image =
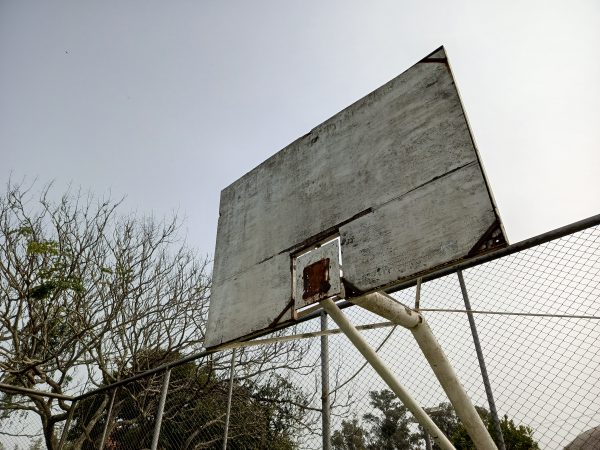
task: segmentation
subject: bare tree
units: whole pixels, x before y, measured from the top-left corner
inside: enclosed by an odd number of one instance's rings
[[[56,199],[51,186],[45,187],[37,197],[33,195],[34,188],[8,184],[5,194],[0,195],[0,383],[63,394],[77,395],[98,387],[102,387],[202,349],[210,290],[209,261],[196,255],[179,237],[177,218],[164,221],[117,214],[120,203],[72,191]],[[235,392],[247,392],[240,399],[250,398],[262,406],[249,416],[263,424],[285,419],[288,427],[313,433],[318,410],[309,406],[319,393],[317,380],[307,389],[283,383],[279,374],[314,375],[319,355],[310,349],[310,342],[306,340],[271,344],[238,351]],[[58,435],[72,407],[69,402],[34,395],[16,394],[0,390],[0,421],[14,421],[21,415],[34,414],[39,417],[46,447],[54,450],[58,444]],[[197,373],[171,383],[169,396],[175,398],[217,399],[222,397],[230,363],[230,353],[222,352],[205,357],[196,367]],[[85,448],[99,441],[111,392],[105,391],[86,404],[84,417],[78,417],[76,431],[69,434],[69,448]],[[149,424],[156,409],[162,374],[123,387],[114,404],[115,413],[134,404]],[[179,403],[168,402],[164,421],[176,420],[184,411]],[[222,427],[224,416],[219,408],[203,427]],[[232,438],[248,432],[231,426]],[[194,446],[200,448],[216,438],[212,436]],[[117,431],[109,422],[108,432]],[[291,412],[280,416],[283,407]],[[261,418],[267,410],[271,419]],[[192,412],[197,402],[188,407]]]
[[[165,354],[190,351],[201,346],[210,286],[206,259],[197,257],[178,237],[178,219],[159,222],[151,218],[121,217],[115,214],[120,202],[99,200],[79,192],[67,194],[53,202],[50,188],[45,188],[38,199],[32,201],[31,189],[9,184],[0,201],[0,382],[64,394],[76,394],[96,386],[105,385],[124,376],[139,364],[135,357],[149,349],[161,349]],[[0,407],[6,414],[33,412],[40,417],[46,446],[51,450],[57,446],[56,425],[66,419],[70,406],[67,402],[30,395],[14,395],[7,391],[0,398]]]

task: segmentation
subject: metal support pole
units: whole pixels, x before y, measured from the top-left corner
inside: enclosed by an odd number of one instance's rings
[[[227,406],[225,424],[223,444],[223,450],[227,449],[228,434],[230,419],[232,399],[233,388],[234,382],[234,370],[236,354],[236,350],[235,347],[232,351],[229,378],[229,386]]]
[[[102,435],[101,440],[99,447],[100,450],[103,450],[106,439],[111,417],[116,394],[118,388],[115,388],[112,393],[107,413],[106,420]]]
[[[331,428],[330,424],[331,416],[329,393],[329,356],[328,335],[321,335],[321,386],[322,394],[321,398],[322,402],[322,446],[323,450],[331,450]],[[327,312],[321,310],[321,331],[326,331],[328,328]]]
[[[420,308],[421,286],[422,282],[422,278],[420,276],[417,280],[416,288],[415,303],[415,308],[414,308],[417,312]]]
[[[157,412],[153,438],[151,446],[151,450],[157,450],[160,433],[162,422],[163,415],[169,384],[171,369],[167,369],[164,376],[160,399]]]
[[[418,312],[420,308],[421,288],[422,283],[422,279],[420,276],[417,280],[415,296],[415,306],[414,310]],[[432,446],[430,437],[428,433],[424,429],[423,436],[424,434],[425,448],[427,450],[432,450]]]
[[[76,400],[71,402],[71,405],[68,413],[67,418],[64,429],[63,430],[61,434],[61,438],[58,445],[57,450],[62,450],[63,447],[66,441],[66,439],[70,426],[74,413],[75,409],[77,405],[77,401]]]
[[[352,302],[410,330],[433,371],[453,406],[457,414],[475,445],[479,450],[496,450],[497,448],[460,381],[458,377],[426,321],[420,314],[403,305],[388,295],[381,293],[375,293],[352,299]]]
[[[458,270],[457,274],[465,306],[477,356],[486,394],[496,437],[496,442],[499,450],[505,450],[505,445],[495,403],[482,350],[475,322],[474,317],[471,311],[471,306],[463,276],[462,270]]]
[[[398,397],[419,423],[432,437],[441,449],[448,450],[456,450],[453,445],[416,401],[409,394],[379,356],[366,341],[354,326],[331,299],[320,301],[323,307],[358,350]]]

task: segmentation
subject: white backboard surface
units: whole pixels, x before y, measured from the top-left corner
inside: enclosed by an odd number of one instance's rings
[[[443,48],[439,48],[399,76],[329,119],[273,156],[222,191],[213,276],[213,283],[205,345],[209,347],[253,335],[285,322],[293,323],[295,309],[303,305],[302,299],[295,299],[292,265],[297,254],[330,237],[340,236],[344,284],[353,295],[386,288],[505,245],[506,241],[499,216],[488,187]]]

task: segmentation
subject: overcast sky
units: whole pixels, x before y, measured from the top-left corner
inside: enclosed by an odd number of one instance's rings
[[[310,129],[400,73],[440,45],[444,44],[509,238],[512,243],[600,212],[600,3],[596,1],[443,2],[257,1],[46,1],[0,0],[0,176],[4,185],[8,178],[54,180],[60,190],[70,183],[101,195],[110,191],[114,197],[127,196],[125,209],[161,216],[175,210],[185,216],[189,242],[203,253],[213,253],[220,190]]]

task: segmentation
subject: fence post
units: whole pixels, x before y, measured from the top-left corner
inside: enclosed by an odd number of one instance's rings
[[[227,409],[226,413],[224,434],[223,445],[223,450],[227,449],[228,432],[229,428],[231,410],[232,398],[233,387],[234,381],[234,370],[236,354],[236,350],[235,347],[232,351],[229,379],[229,389],[228,394]]]
[[[151,450],[157,450],[158,442],[162,423],[163,413],[167,395],[169,384],[171,369],[167,369],[164,376],[160,399],[157,412],[156,420],[153,437],[151,448]]]
[[[107,435],[108,427],[109,429],[110,420],[114,403],[116,394],[118,387],[114,389],[113,390],[108,408],[106,420],[101,440],[99,447],[100,450],[103,450]]]
[[[329,355],[328,336],[324,333],[321,337],[321,386],[322,394],[321,398],[322,402],[322,436],[323,450],[331,450],[331,416],[329,396]],[[327,312],[321,310],[321,331],[326,331],[328,328]]]
[[[481,346],[475,322],[474,317],[471,311],[471,306],[463,276],[462,270],[458,270],[457,274],[464,302],[478,360],[490,411],[496,437],[496,443],[499,450],[505,450],[505,445],[502,433],[495,403]]]
[[[64,429],[63,430],[61,434],[61,437],[58,446],[58,450],[62,450],[63,447],[67,436],[77,403],[77,400],[75,400],[71,402],[71,406],[68,413],[67,418]]]

